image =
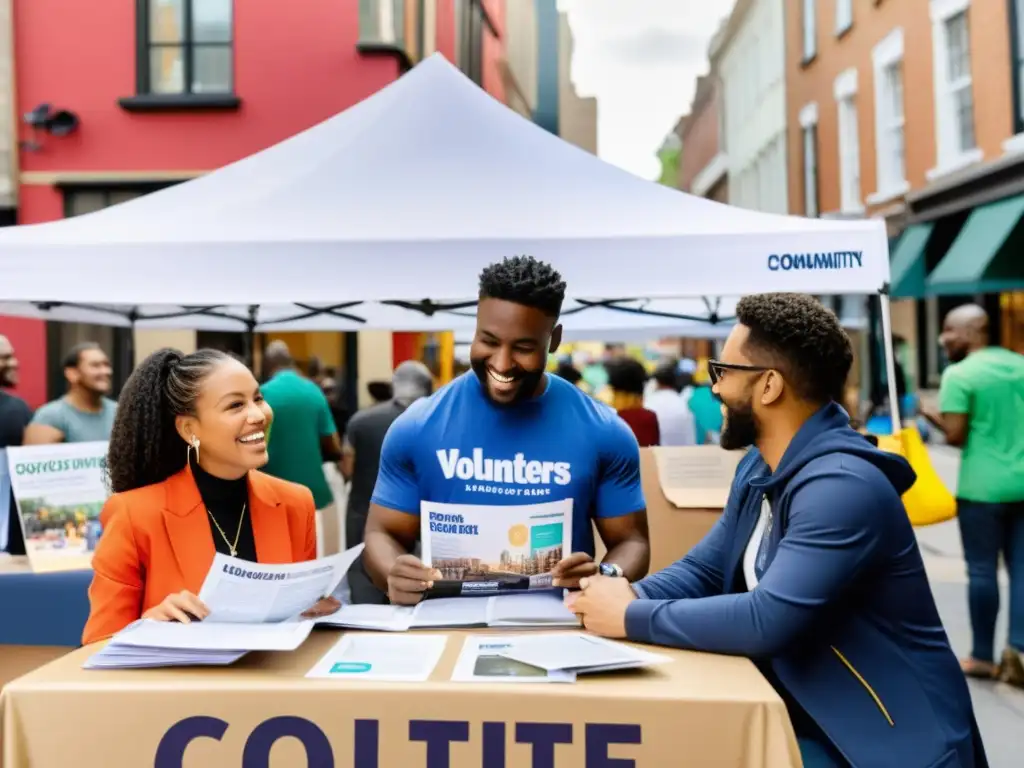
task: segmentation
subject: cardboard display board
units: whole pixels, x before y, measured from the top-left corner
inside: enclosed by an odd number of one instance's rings
[[[719,518],[725,505],[736,467],[743,454],[735,451],[724,451],[719,446],[644,447],[640,451],[642,485],[647,508],[651,545],[650,574],[659,571],[686,555],[707,533]],[[595,531],[598,560],[604,556],[605,550]]]
[[[446,649],[429,683],[381,683],[304,679],[304,675],[340,637],[336,631],[317,631],[294,654],[252,654],[230,668],[106,672],[81,670],[81,665],[96,647],[80,649],[8,685],[0,699],[3,768],[74,765],[78,768],[193,768],[235,766],[346,768],[505,768],[549,765],[561,768],[659,768],[680,763],[708,768],[775,768],[800,765],[798,747],[783,702],[748,659],[667,650],[673,661],[648,670],[584,677],[574,684],[525,684],[453,683],[449,679],[464,638],[461,633],[449,633]],[[53,738],[53,723],[74,723],[74,738]]]
[[[660,447],[648,449],[655,461],[660,488],[665,498],[677,509],[724,509],[735,472],[743,453],[739,451],[727,451],[713,445],[706,446]]]

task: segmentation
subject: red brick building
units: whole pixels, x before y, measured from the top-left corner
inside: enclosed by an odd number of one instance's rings
[[[381,0],[284,5],[270,0],[98,0],[92,3],[68,3],[63,0],[13,0],[16,113],[22,116],[45,104],[76,116],[78,128],[66,136],[20,124],[18,222],[36,223],[84,213],[187,180],[268,147],[343,110],[396,79],[424,56],[439,50],[497,98],[505,96],[497,65],[503,54],[504,0]],[[63,390],[59,357],[68,346],[87,337],[101,342],[116,361],[115,378],[123,379],[131,367],[125,330],[0,317],[0,330],[14,342],[21,362],[21,393],[34,407]],[[336,334],[335,341],[291,339],[297,356],[317,354],[329,364],[343,362],[347,348]],[[136,347],[144,350],[148,345],[139,332]]]
[[[953,306],[974,299],[986,304],[1004,344],[1024,345],[1024,314],[1014,308],[1014,287],[1024,287],[1024,269],[1010,265],[1024,233],[1018,230],[1015,203],[993,212],[984,206],[1024,193],[1024,154],[1018,154],[1024,132],[1020,41],[1022,29],[1017,0],[899,0],[814,2],[801,0],[786,15],[786,71],[790,212],[802,214],[813,211],[826,215],[885,217],[891,237],[894,331],[911,342],[910,362],[920,386],[936,385],[942,362],[936,340],[942,315]],[[987,245],[980,234],[1002,227],[998,241]],[[967,227],[972,216],[978,226]]]
[[[728,203],[728,187],[727,166],[724,142],[721,84],[716,74],[713,72],[698,78],[695,94],[688,114],[683,120],[681,126],[682,151],[678,179],[678,185],[681,190],[724,203]]]

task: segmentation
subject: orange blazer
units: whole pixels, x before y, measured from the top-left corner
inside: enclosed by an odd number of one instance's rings
[[[117,633],[173,593],[185,590],[198,594],[215,557],[214,541],[207,513],[189,468],[185,468],[165,481],[111,496],[101,512],[102,534],[93,557],[94,576],[89,591],[91,611],[82,636],[83,644],[93,643]],[[316,529],[314,500],[308,488],[252,470],[248,477],[251,517],[258,562],[266,564],[299,562],[316,559]]]

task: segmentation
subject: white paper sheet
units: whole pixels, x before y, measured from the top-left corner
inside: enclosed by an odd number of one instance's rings
[[[488,607],[491,598],[483,597],[458,597],[456,598],[438,598],[421,601],[415,608],[412,618],[412,627],[416,628],[447,627],[483,627],[487,625]]]
[[[530,592],[496,596],[489,599],[487,625],[491,627],[551,627],[556,626],[579,627],[579,618],[566,607],[564,601],[564,589],[553,592]]]
[[[652,653],[609,640],[581,633],[569,633],[561,632],[525,636],[501,653],[509,658],[537,668],[550,671],[559,670],[571,671],[580,674],[644,667],[671,661],[670,657]]]
[[[198,596],[211,611],[204,623],[263,623],[296,620],[302,612],[309,609],[321,598],[332,594],[362,549],[362,545],[338,554],[317,560],[290,564],[258,564],[217,553]]]
[[[318,624],[347,628],[399,632],[413,629],[486,627],[521,628],[579,627],[579,619],[564,606],[562,590],[538,592],[529,592],[482,597],[438,598],[423,601],[414,607],[386,605],[345,605],[336,613],[316,620]]]
[[[370,604],[358,605],[347,604],[335,613],[316,620],[316,624],[344,628],[397,632],[402,632],[410,629],[413,612],[413,607],[390,605],[374,605]]]
[[[342,680],[422,682],[428,680],[444,651],[448,638],[444,635],[421,634],[413,635],[373,635],[347,634],[327,652],[307,674],[307,678]]]
[[[513,684],[532,683],[571,683],[576,681],[576,673],[564,671],[549,671],[511,659],[506,654],[508,650],[514,648],[524,635],[499,636],[495,635],[470,635],[465,637],[463,646],[451,678],[452,681],[462,682],[509,683]]]

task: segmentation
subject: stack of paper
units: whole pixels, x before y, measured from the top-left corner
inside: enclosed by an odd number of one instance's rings
[[[548,633],[541,635],[530,635],[517,638],[516,642],[500,652],[501,656],[550,673],[558,671],[576,675],[646,667],[670,661],[670,657],[641,650],[624,644],[582,633]]]
[[[336,613],[318,620],[319,624],[347,628],[387,631],[406,631],[410,629],[466,628],[471,627],[520,628],[579,627],[579,618],[564,606],[563,590],[539,592],[528,592],[481,597],[440,598],[425,600],[413,607],[386,605],[346,605]]]
[[[140,619],[118,633],[107,645],[84,664],[85,669],[230,664],[251,651],[289,651],[301,646],[317,622],[301,618],[301,613],[337,588],[352,562],[361,550],[361,546],[330,557],[301,563],[267,565],[252,563],[217,553],[198,596],[211,612],[204,621],[185,624]]]
[[[88,659],[83,668],[140,668],[201,665],[226,665],[232,663],[251,651],[293,651],[306,640],[314,625],[312,620],[268,624],[212,623],[199,622],[188,624],[139,620],[120,632],[101,650]]]

